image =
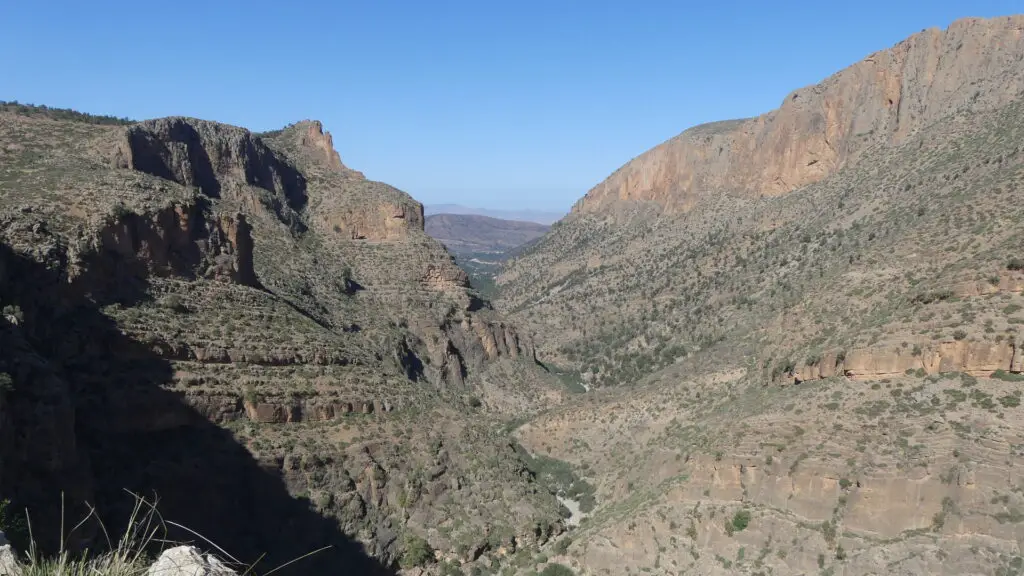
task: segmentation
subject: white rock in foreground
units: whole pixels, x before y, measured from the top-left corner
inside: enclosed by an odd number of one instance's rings
[[[16,561],[14,553],[10,545],[6,544],[0,546],[0,576],[20,576],[21,570]],[[0,533],[0,537],[2,537],[2,533]]]
[[[159,558],[148,570],[148,576],[233,576],[237,573],[212,556],[208,555],[204,557],[197,548],[189,546],[181,546],[165,550]]]

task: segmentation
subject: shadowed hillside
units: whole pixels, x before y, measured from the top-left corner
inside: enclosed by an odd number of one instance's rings
[[[113,526],[132,500],[125,490],[159,498],[164,516],[197,530],[238,557],[272,566],[331,543],[335,550],[292,567],[298,573],[375,572],[436,562],[432,549],[444,559],[487,559],[501,548],[536,548],[564,529],[558,500],[538,485],[503,428],[505,419],[528,415],[560,401],[564,387],[534,363],[532,344],[468,289],[467,277],[441,245],[424,234],[422,207],[406,194],[345,167],[319,122],[306,121],[260,136],[241,128],[190,118],[108,122],[69,111],[5,105],[0,113],[0,225],[5,351],[3,370],[13,383],[0,402],[0,500],[11,499],[15,510],[28,508],[42,544],[55,547],[62,491],[72,513],[93,502]],[[76,535],[81,546],[101,546],[94,528]]]

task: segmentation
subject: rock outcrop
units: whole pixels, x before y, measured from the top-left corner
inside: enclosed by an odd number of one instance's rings
[[[409,238],[410,231],[422,231],[424,219],[422,205],[413,202],[397,203],[385,201],[375,205],[355,205],[340,207],[322,214],[318,219],[322,226],[350,240],[390,241]]]
[[[140,215],[123,210],[111,216],[97,234],[100,254],[117,256],[117,263],[110,266],[122,266],[128,263],[142,268],[149,274],[166,277],[203,278],[226,280],[249,286],[256,286],[257,282],[253,264],[253,241],[250,227],[243,214],[227,215],[209,215],[196,202],[187,205],[171,206],[151,214]]]
[[[146,121],[125,129],[123,141],[117,146],[113,156],[115,167],[132,169],[187,186],[199,188],[204,195],[215,199],[232,191],[224,189],[227,180],[243,183],[261,188],[285,198],[292,209],[299,210],[306,204],[306,179],[294,166],[283,161],[260,139],[247,130],[207,121],[176,117]]]
[[[877,144],[899,142],[917,130],[961,109],[981,110],[1000,106],[1018,98],[1024,88],[1022,57],[1024,53],[1024,15],[985,20],[967,19],[954,22],[947,30],[928,29],[890,48],[876,53],[816,85],[790,93],[778,109],[755,118],[714,123],[694,127],[632,160],[586,194],[572,210],[578,213],[598,213],[623,201],[650,201],[661,205],[666,212],[687,211],[705,195],[735,194],[751,197],[780,195],[818,181],[856,160],[864,151]]]
[[[815,380],[837,376],[845,376],[854,380],[874,380],[903,375],[908,371],[929,374],[961,372],[977,376],[987,376],[998,370],[1016,373],[1024,371],[1024,358],[1016,343],[1012,341],[991,342],[949,341],[921,346],[907,347],[899,346],[860,348],[851,350],[841,355],[834,351],[823,354],[820,361],[812,365],[804,364],[794,370],[792,376],[795,382]]]
[[[298,124],[302,129],[299,133],[299,145],[314,150],[318,158],[328,167],[339,170],[345,168],[341,161],[339,153],[335,150],[332,137],[330,133],[324,131],[321,122],[316,120],[305,121]]]
[[[147,572],[147,576],[233,576],[237,573],[225,565],[214,556],[202,554],[198,549],[192,546],[179,546],[164,551],[156,561],[150,567]]]
[[[12,548],[4,539],[0,544],[0,576],[21,576],[22,570],[18,564]]]

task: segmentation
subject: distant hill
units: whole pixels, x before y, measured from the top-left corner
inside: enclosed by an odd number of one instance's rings
[[[486,216],[461,214],[437,214],[426,217],[425,228],[427,234],[443,243],[454,254],[473,252],[502,252],[515,248],[542,236],[547,232],[549,226],[537,223],[494,218]]]
[[[444,214],[465,215],[477,215],[508,220],[532,222],[549,225],[561,219],[567,213],[554,211],[522,210],[504,210],[477,208],[453,204],[424,205],[425,216]]]
[[[493,296],[494,277],[503,261],[516,255],[524,245],[533,244],[548,231],[549,226],[532,222],[509,220],[469,214],[433,214],[425,218],[425,230],[428,235],[443,243],[455,257],[457,262],[469,275],[472,286],[488,297]]]

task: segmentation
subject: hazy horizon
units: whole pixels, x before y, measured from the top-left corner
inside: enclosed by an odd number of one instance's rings
[[[476,206],[470,206],[454,203],[438,203],[436,204],[424,204],[424,210],[425,216],[444,214],[467,215],[478,215],[507,220],[515,220],[539,223],[549,225],[564,217],[569,211],[549,211],[530,209],[494,209]]]

